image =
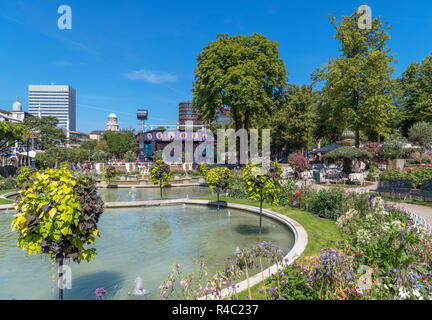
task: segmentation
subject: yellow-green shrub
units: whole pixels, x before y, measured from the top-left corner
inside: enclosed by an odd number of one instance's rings
[[[77,262],[81,260],[91,261],[94,257],[96,252],[96,248],[86,248],[87,245],[93,245],[98,232],[97,225],[98,220],[103,211],[103,202],[97,192],[96,183],[92,177],[86,175],[74,176],[67,165],[63,165],[59,170],[49,169],[33,173],[29,170],[23,170],[18,178],[18,198],[15,207],[17,211],[12,222],[12,231],[16,230],[18,234],[18,246],[30,254],[36,254],[40,252],[49,254],[58,261],[70,258]]]

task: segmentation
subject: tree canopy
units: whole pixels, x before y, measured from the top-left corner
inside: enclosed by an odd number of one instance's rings
[[[317,108],[320,94],[310,86],[289,85],[286,94],[286,98],[279,109],[275,113],[270,122],[270,126],[272,130],[272,142],[274,146],[285,147],[288,141],[291,145],[302,152],[306,148],[310,147],[313,141],[317,118]]]
[[[359,29],[358,22],[361,17],[356,11],[350,16],[346,16],[338,23],[334,16],[329,16],[330,22],[334,27],[335,33],[334,37],[340,42],[340,56],[330,60],[324,68],[316,71],[311,78],[316,82],[325,81],[321,106],[325,111],[325,116],[320,119],[333,130],[340,132],[347,127],[354,129],[356,134],[356,148],[360,143],[360,129],[369,134],[375,134],[385,136],[391,132],[390,123],[394,115],[394,107],[392,103],[394,82],[391,78],[393,71],[392,65],[395,61],[386,43],[391,38],[387,31],[390,27],[382,23],[379,17],[372,19],[371,29]]]
[[[124,154],[129,151],[133,151],[136,147],[135,136],[134,132],[129,130],[121,131],[116,132],[107,130],[109,131],[104,131],[103,138],[106,142],[109,152],[118,158],[119,158]]]
[[[268,40],[266,36],[255,33],[250,36],[219,34],[216,40],[208,44],[197,57],[197,64],[193,86],[193,103],[194,107],[200,115],[201,119],[208,123],[215,120],[217,112],[224,108],[228,107],[236,130],[243,128],[247,130],[253,125],[265,118],[274,111],[281,100],[285,91],[287,75],[283,61],[279,56],[278,43],[274,41]]]
[[[25,141],[27,140],[30,133],[24,125],[11,123],[7,121],[0,121],[0,150],[3,150],[6,146],[11,145],[20,140]]]
[[[66,137],[62,129],[57,127],[58,123],[58,119],[51,116],[39,118],[37,117],[29,117],[24,119],[23,124],[31,133],[37,147],[41,150],[45,150],[52,146],[66,143]]]
[[[403,73],[401,77],[397,79],[397,82],[400,96],[398,100],[400,110],[403,116],[400,125],[403,133],[406,135],[414,123],[422,121],[432,121],[432,55],[428,55],[421,63],[415,62],[411,63]]]

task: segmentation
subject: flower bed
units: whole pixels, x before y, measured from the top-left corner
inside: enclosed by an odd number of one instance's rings
[[[414,165],[416,166],[405,168],[407,169],[401,170],[400,168],[388,170],[381,173],[380,178],[386,178],[405,179],[409,179],[413,181],[413,187],[419,189],[424,181],[432,179],[432,164],[426,164],[424,163],[420,165]]]
[[[337,225],[346,235],[346,240],[340,242],[335,249],[331,248],[324,249],[319,257],[315,258],[311,265],[297,263],[280,271],[279,280],[281,284],[280,290],[271,292],[274,299],[307,299],[414,299],[418,300],[432,299],[432,289],[430,283],[432,279],[432,267],[431,263],[432,245],[432,235],[431,231],[415,224],[407,212],[391,207],[385,207],[381,199],[371,200],[369,209],[363,213],[353,208],[337,220]]]

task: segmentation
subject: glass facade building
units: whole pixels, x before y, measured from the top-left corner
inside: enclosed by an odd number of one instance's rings
[[[53,85],[29,85],[28,89],[29,107],[29,113],[34,116],[39,117],[37,116],[44,117],[51,116],[56,117],[59,121],[58,126],[65,129],[69,129],[71,131],[76,131],[76,93],[75,89],[67,85]]]

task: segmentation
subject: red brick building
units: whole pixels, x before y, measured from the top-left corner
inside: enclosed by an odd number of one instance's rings
[[[185,101],[187,102],[183,102],[179,103],[179,123],[180,125],[184,125],[186,120],[187,121],[193,121],[194,124],[198,125],[202,125],[203,123],[202,121],[198,120],[199,114],[195,112],[193,107],[192,105],[192,101]]]

